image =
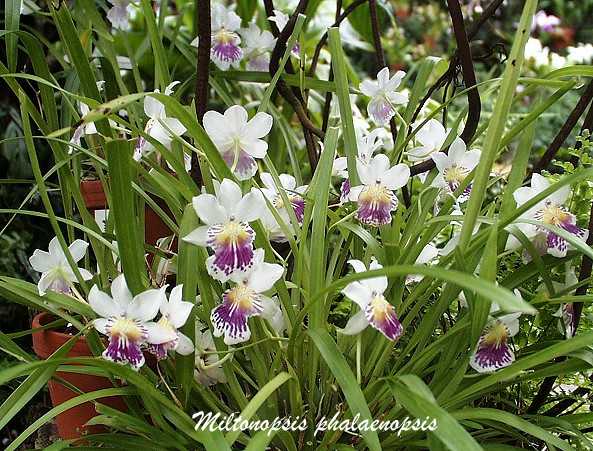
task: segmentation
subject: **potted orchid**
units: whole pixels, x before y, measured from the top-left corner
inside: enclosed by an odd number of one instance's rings
[[[571,65],[542,75],[534,74],[525,55],[532,28],[550,25],[537,11],[537,0],[526,0],[515,21],[506,64],[477,79],[470,42],[474,35],[458,0],[448,0],[445,10],[457,48],[448,60],[432,56],[408,61],[385,61],[381,28],[402,17],[388,2],[299,2],[291,7],[273,1],[111,2],[97,10],[94,0],[46,5],[31,12],[59,33],[59,46],[49,45],[32,28],[19,25],[22,0],[7,4],[6,61],[0,61],[0,75],[19,103],[23,137],[43,211],[5,209],[1,212],[46,217],[55,238],[29,257],[33,280],[0,276],[0,295],[35,311],[31,329],[15,335],[0,333],[0,349],[18,361],[0,372],[1,383],[21,382],[0,407],[3,428],[48,385],[53,406],[5,446],[16,451],[45,424],[55,422],[58,434],[51,447],[231,450],[302,449],[376,450],[587,449],[592,446],[590,403],[581,397],[590,392],[593,336],[587,314],[592,264],[590,134],[593,118],[584,112],[593,97],[592,67]],[[533,144],[544,113],[570,90],[583,96],[544,153]],[[105,204],[91,204],[85,196],[84,177],[95,173]],[[377,63],[365,68],[355,58],[352,33]],[[38,141],[50,148],[54,166],[45,174],[39,160]],[[496,1],[472,22],[477,28],[489,20],[503,2]],[[569,133],[584,114],[584,127],[575,143]],[[25,73],[18,57],[30,58],[35,75]],[[33,355],[18,339],[29,334],[33,339]],[[56,55],[61,70],[48,67],[49,55]],[[58,188],[60,209],[49,195]],[[163,226],[157,230],[146,225],[155,218]],[[460,76],[464,87],[447,90]],[[530,112],[516,114],[528,102]]]

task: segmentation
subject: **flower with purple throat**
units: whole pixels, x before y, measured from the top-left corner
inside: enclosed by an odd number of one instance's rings
[[[256,249],[254,255],[254,263],[252,269],[247,273],[242,275],[234,274],[232,279],[236,284],[224,293],[222,303],[214,308],[211,313],[211,320],[214,330],[213,334],[216,338],[224,335],[225,344],[232,345],[249,340],[251,333],[248,322],[249,317],[262,316],[267,312],[273,314],[275,310],[273,305],[266,309],[266,304],[274,304],[273,300],[262,294],[271,289],[276,282],[282,277],[284,269],[281,265],[264,262],[264,249]]]
[[[205,225],[199,227],[182,239],[197,245],[210,247],[215,253],[206,260],[207,270],[212,277],[224,282],[236,274],[241,274],[250,270],[254,263],[254,249],[253,244],[255,232],[248,223],[259,219],[265,210],[265,202],[260,191],[254,188],[243,197],[240,186],[228,179],[224,179],[219,185],[215,184],[216,195],[208,194],[201,194],[193,198],[193,206],[198,216]]]
[[[232,66],[238,69],[240,61],[243,57],[243,51],[240,46],[241,42],[241,38],[237,32],[240,28],[241,24],[241,18],[231,9],[219,3],[214,3],[212,5],[211,18],[211,59],[220,70],[226,71]],[[192,46],[197,47],[199,43],[198,36],[191,43]]]
[[[513,226],[518,228],[525,236],[533,241],[535,247],[542,255],[546,253],[559,258],[565,257],[570,245],[566,240],[544,225],[560,228],[580,239],[586,240],[589,232],[576,224],[576,217],[564,206],[570,193],[570,186],[564,186],[551,194],[524,213]],[[518,207],[524,204],[538,195],[550,186],[550,182],[539,174],[533,173],[530,187],[522,187],[516,190],[513,195]],[[511,234],[507,242],[507,250],[520,248],[521,244],[519,240]],[[542,223],[542,226],[530,223],[521,222],[521,218]]]
[[[257,173],[257,164],[255,159],[263,159],[267,155],[268,144],[262,139],[270,132],[273,122],[272,116],[264,112],[257,112],[250,121],[247,112],[241,105],[233,105],[222,114],[215,111],[206,112],[203,119],[204,128],[227,164],[239,180],[247,180]]]
[[[303,222],[305,206],[305,201],[302,195],[308,189],[306,185],[297,187],[296,179],[292,176],[288,174],[280,174],[279,178],[281,186],[277,187],[271,174],[267,173],[261,173],[260,176],[264,186],[261,190],[263,194],[280,217],[283,223],[290,228],[291,223],[288,209],[281,194],[281,189],[285,193],[299,225]],[[270,240],[278,242],[286,242],[286,237],[279,223],[273,214],[271,208],[268,208],[262,219],[264,225],[270,234]]]
[[[389,68],[385,67],[378,72],[376,81],[370,80],[366,80],[361,83],[359,87],[360,91],[366,96],[370,98],[367,108],[368,114],[376,124],[380,126],[385,125],[396,115],[396,106],[406,104],[409,98],[406,94],[396,91],[405,76],[405,72],[401,71],[397,72],[390,78]]]
[[[273,49],[275,45],[276,40],[270,31],[260,29],[253,21],[248,28],[239,30],[243,39],[245,59],[247,60],[246,66],[247,70],[264,72],[268,72],[269,68],[269,61],[270,53]]]
[[[388,280],[386,276],[379,276],[349,283],[342,291],[345,296],[354,302],[360,307],[360,311],[351,317],[345,327],[339,331],[347,335],[355,335],[361,332],[369,325],[379,331],[390,340],[395,341],[399,339],[403,332],[403,328],[392,305],[386,300],[383,294],[388,286]],[[363,273],[369,270],[381,269],[382,265],[372,258],[368,269],[361,260],[349,260],[348,263],[352,266],[356,273]]]
[[[89,305],[100,317],[93,321],[94,328],[109,338],[109,345],[103,353],[103,357],[114,362],[124,364],[130,364],[132,368],[137,369],[144,365],[145,359],[141,348],[148,343],[159,344],[176,339],[176,334],[156,329],[152,321],[157,314],[163,298],[166,298],[165,287],[158,289],[149,289],[133,297],[127,286],[123,273],[113,280],[111,287],[111,296],[104,292],[100,291],[96,285],[92,287],[88,297]]]
[[[480,373],[486,373],[495,371],[510,365],[516,358],[509,342],[510,338],[517,334],[519,330],[519,317],[522,313],[518,312],[490,319],[483,331],[478,341],[477,347],[470,357],[470,366]]]
[[[467,150],[465,143],[461,138],[456,138],[450,146],[448,154],[441,152],[432,153],[431,157],[437,167],[438,173],[431,185],[441,188],[446,194],[453,195],[464,181],[467,176],[472,172],[479,162],[481,153],[479,150]],[[471,192],[471,183],[464,190],[457,198],[457,203],[463,203],[468,200]]]
[[[165,294],[162,296],[159,309],[161,314],[160,320],[146,325],[148,332],[148,351],[155,355],[159,360],[167,358],[167,352],[173,350],[182,355],[188,355],[192,353],[194,348],[193,344],[188,337],[178,330],[185,324],[190,314],[194,304],[182,300],[183,292],[183,285],[178,285],[172,289],[168,301]],[[153,343],[150,339],[154,337],[172,337],[166,341],[157,340]]]
[[[375,155],[367,165],[359,159],[356,165],[361,184],[350,189],[350,200],[357,203],[356,218],[363,224],[377,227],[391,223],[391,212],[397,208],[398,201],[394,191],[406,185],[410,177],[410,170],[408,166],[400,163],[390,168],[389,158],[384,154]]]

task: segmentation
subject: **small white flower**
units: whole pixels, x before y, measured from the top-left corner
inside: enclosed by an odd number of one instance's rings
[[[271,130],[273,122],[272,116],[264,112],[259,112],[249,121],[246,109],[239,105],[233,105],[222,114],[215,111],[209,111],[205,113],[203,120],[204,129],[219,151],[227,164],[239,180],[247,180],[257,173],[257,165],[255,159],[260,159],[266,157],[268,145],[263,139]]]
[[[281,187],[284,191],[290,203],[299,224],[301,225],[304,217],[305,201],[302,195],[306,190],[307,186],[296,187],[296,179],[292,176],[288,174],[280,174],[279,176]],[[290,228],[291,224],[289,213],[280,193],[277,188],[272,177],[269,173],[262,173],[260,176],[264,186],[261,190],[264,195],[276,210],[285,224]],[[270,234],[271,241],[283,242],[287,240],[280,226],[270,209],[266,209],[266,211],[262,218],[262,222]]]
[[[397,196],[392,192],[406,185],[410,177],[410,168],[404,164],[400,164],[390,167],[389,159],[386,155],[380,154],[373,157],[368,164],[357,159],[357,171],[362,185],[350,188],[349,199],[358,203],[356,217],[361,223],[372,226],[382,226],[391,222],[391,212],[397,208]]]
[[[247,58],[247,69],[257,71],[268,72],[269,68],[269,54],[274,48],[276,40],[270,31],[264,30],[262,31],[253,21],[248,28],[239,30],[243,39],[245,60]]]
[[[589,43],[586,44],[580,43],[575,47],[571,46],[567,48],[567,61],[571,64],[591,64],[593,61],[593,45]]]
[[[549,54],[550,52],[548,47],[543,47],[541,41],[535,38],[529,38],[527,43],[525,47],[524,54],[525,60],[532,63],[535,69],[538,69],[548,67],[550,63],[550,58]]]
[[[415,262],[416,265],[424,265],[429,264],[437,258],[439,254],[439,250],[432,243],[428,243],[422,250],[418,256]],[[425,277],[422,275],[411,274],[406,277],[405,282],[407,284],[419,282]]]
[[[450,130],[446,130],[440,122],[435,119],[431,119],[416,133],[416,139],[420,144],[420,146],[413,148],[407,152],[409,160],[413,162],[423,161],[431,157],[432,154],[439,151],[443,146]]]
[[[123,273],[113,280],[111,287],[111,296],[99,290],[96,285],[92,287],[88,298],[90,307],[101,317],[93,321],[94,327],[101,333],[109,337],[109,344],[102,357],[112,361],[123,364],[129,363],[134,369],[138,369],[144,364],[145,360],[141,347],[147,343],[157,344],[164,343],[177,339],[175,331],[157,328],[152,321],[157,314],[160,306],[166,300],[165,287],[158,290],[154,289],[147,290],[133,297],[127,286]]]
[[[146,326],[149,338],[147,339],[149,352],[153,353],[159,360],[166,358],[168,350],[174,350],[183,355],[188,355],[192,353],[194,348],[190,339],[179,330],[186,322],[194,305],[193,303],[182,301],[182,295],[183,285],[179,285],[173,288],[169,296],[169,301],[164,295],[161,299],[160,309],[161,317],[156,323],[151,323]],[[161,337],[166,336],[175,337],[170,340],[164,342],[159,340],[155,343],[151,342],[151,337]]]
[[[224,179],[220,185],[215,185],[216,195],[208,194],[201,194],[193,198],[193,206],[198,216],[205,225],[199,227],[183,238],[183,240],[200,246],[209,246],[215,253],[207,259],[207,268],[210,275],[223,282],[235,274],[244,274],[254,265],[254,253],[253,242],[256,234],[249,224],[262,216],[265,208],[265,202],[261,192],[254,188],[243,197],[240,186],[228,179]]]
[[[165,148],[170,149],[174,138],[182,135],[186,132],[186,128],[178,119],[167,116],[165,109],[165,105],[158,100],[150,96],[144,97],[144,111],[148,118],[144,131],[147,134],[163,145]],[[138,162],[142,157],[147,155],[154,150],[154,147],[148,140],[141,136],[138,140],[134,154],[134,159]],[[181,82],[175,81],[168,85],[165,90],[164,94],[170,96],[175,86]],[[186,171],[190,169],[191,161],[191,156],[184,154],[184,163]],[[157,88],[154,92],[158,93],[160,92]]]
[[[201,322],[196,321],[196,351],[194,377],[196,381],[203,385],[208,386],[214,385],[218,383],[226,383],[227,380],[221,364],[217,364],[220,360],[219,355],[211,352],[217,350],[210,330],[201,331],[204,327]]]
[[[23,15],[29,15],[34,13],[40,10],[41,8],[32,0],[22,0],[20,10],[20,14]]]
[[[439,172],[433,181],[432,185],[443,189],[445,193],[452,195],[456,191],[466,178],[474,169],[477,165],[479,161],[481,153],[479,150],[471,150],[467,151],[464,141],[460,138],[456,138],[450,146],[448,154],[441,152],[437,152],[431,155]],[[468,199],[471,192],[471,184],[457,197],[457,202],[462,203]]]
[[[559,327],[561,333],[564,333],[567,339],[574,337],[577,325],[576,322],[576,317],[573,303],[568,303],[564,304],[561,304],[558,310],[552,315],[560,318]],[[553,282],[554,288],[556,292],[563,291],[567,288],[573,286],[579,282],[573,268],[571,268],[569,262],[566,265],[565,279],[564,283]]]
[[[350,283],[341,291],[345,296],[354,302],[360,307],[360,311],[351,317],[345,327],[339,331],[347,335],[355,335],[361,332],[369,325],[379,331],[390,340],[395,341],[402,335],[403,329],[394,308],[385,298],[383,294],[388,286],[388,280],[386,276],[379,276]],[[348,263],[352,266],[356,273],[360,273],[383,268],[373,257],[368,268],[360,260],[349,260]]]
[[[551,33],[555,31],[557,27],[561,24],[561,20],[557,17],[551,14],[549,16],[544,10],[540,10],[535,14],[532,25],[532,30],[538,29],[544,32]]]
[[[395,116],[396,110],[396,106],[404,104],[408,102],[408,96],[403,93],[396,91],[405,75],[405,72],[399,71],[390,78],[389,70],[386,66],[378,72],[376,81],[366,80],[361,83],[359,89],[366,96],[370,98],[367,108],[368,114],[376,124],[381,126],[387,124]]]
[[[130,29],[130,24],[129,22],[131,5],[130,7],[130,0],[108,0],[109,3],[113,5],[109,10],[107,14],[108,19],[112,25],[113,28],[121,30],[126,31]]]
[[[380,137],[383,133],[383,128],[377,128],[367,133],[361,129],[355,129],[357,144],[358,159],[363,163],[368,165],[374,153],[383,146],[383,141]],[[334,160],[332,168],[332,175],[341,177],[342,178],[348,178],[347,165],[347,157],[339,157]]]
[[[42,273],[38,285],[39,294],[43,296],[48,290],[67,294],[72,293],[71,288],[77,279],[60,245],[57,237],[54,237],[49,244],[48,253],[37,248],[29,259],[29,261],[34,270]],[[88,243],[77,238],[68,248],[68,249],[75,263],[84,258],[88,247]],[[93,276],[89,271],[83,268],[78,268],[81,275],[84,280],[90,280]]]
[[[271,22],[275,22],[279,31],[282,32],[288,23],[290,19],[288,15],[281,11],[276,9],[272,11],[274,14],[268,18]],[[300,59],[300,46],[298,42],[296,42],[291,50],[292,55]]]
[[[275,309],[273,305],[266,308],[266,304],[275,303],[271,299],[261,294],[271,289],[276,282],[282,277],[284,269],[281,265],[264,262],[264,249],[257,249],[254,253],[254,263],[251,270],[247,274],[239,275],[233,275],[232,280],[237,284],[224,293],[222,303],[214,308],[211,313],[211,321],[214,328],[213,336],[217,337],[224,336],[225,344],[232,345],[249,340],[251,334],[248,323],[248,319],[253,316],[260,316],[266,309],[271,315],[275,316]]]

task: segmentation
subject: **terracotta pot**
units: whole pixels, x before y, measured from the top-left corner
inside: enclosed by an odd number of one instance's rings
[[[89,426],[84,426],[87,421],[98,415],[92,403],[88,402],[67,410],[56,417],[56,423],[59,435],[63,439],[74,439],[80,437],[84,434],[105,432],[105,428],[99,425]],[[33,348],[37,356],[43,359],[47,358],[73,336],[57,331],[47,329],[34,332],[32,336]],[[90,375],[67,372],[56,372],[56,375],[86,393],[114,387],[108,378]],[[52,403],[54,407],[59,405],[79,395],[55,380],[49,380],[48,386]],[[80,337],[66,356],[70,357],[84,357],[92,355],[85,338]],[[107,397],[98,400],[103,404],[122,411],[126,411],[127,407],[122,397]],[[47,324],[56,319],[46,311],[36,315],[32,322],[32,327],[37,328]]]

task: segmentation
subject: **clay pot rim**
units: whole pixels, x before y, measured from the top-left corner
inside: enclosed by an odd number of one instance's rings
[[[44,329],[33,332],[33,347],[35,354],[41,358],[45,359],[51,355],[54,351],[73,337],[72,335],[52,329]],[[43,311],[35,315],[32,321],[32,328],[34,329],[43,326],[58,318],[55,315],[47,311]],[[86,338],[82,334],[77,340],[70,352],[83,355],[91,355]]]

